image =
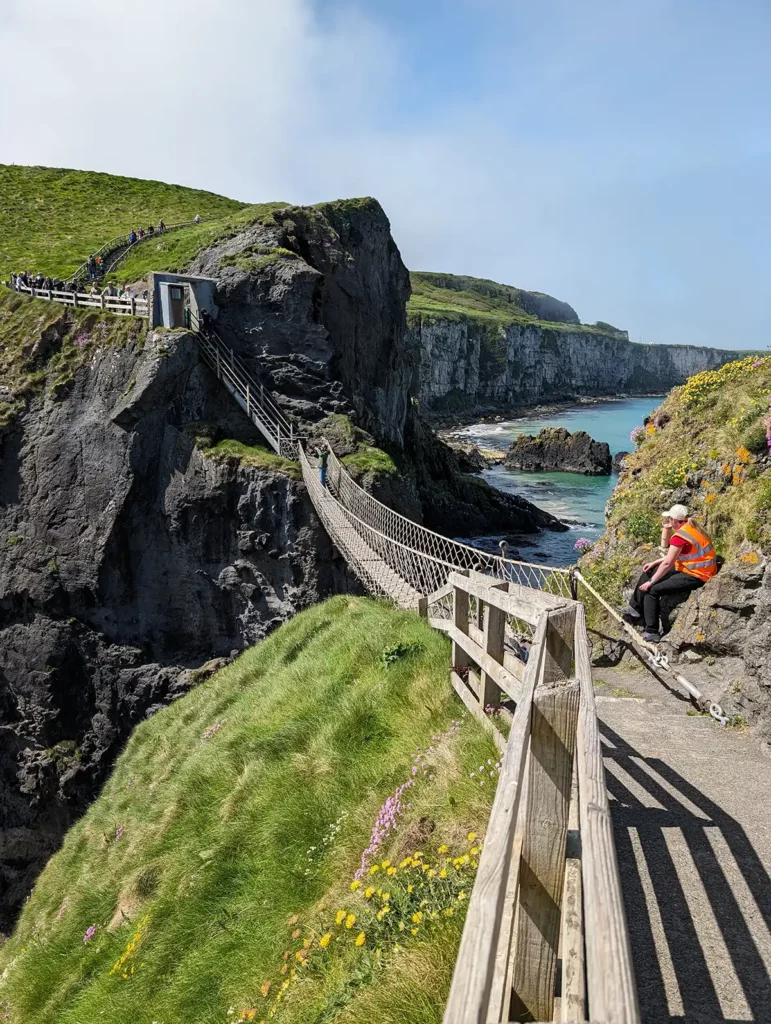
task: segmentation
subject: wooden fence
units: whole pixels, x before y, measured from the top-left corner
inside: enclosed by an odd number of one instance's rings
[[[79,308],[83,307],[101,309],[115,314],[148,317],[149,304],[147,299],[141,298],[120,298],[102,293],[98,295],[88,293],[53,290],[17,285],[15,290],[19,292],[29,294],[33,297]]]
[[[514,1021],[600,1022],[604,1024],[639,1024],[639,1013],[615,850],[596,713],[584,605],[479,575],[452,572],[446,587],[428,599],[429,621],[453,639],[451,681],[470,711],[494,728],[485,707],[516,704],[515,712],[499,711],[510,723],[509,741],[497,740],[505,752],[443,1024],[507,1024]],[[519,643],[510,644],[511,621],[528,623],[533,629],[526,664]],[[432,616],[432,609],[444,601],[452,590],[452,618]]]

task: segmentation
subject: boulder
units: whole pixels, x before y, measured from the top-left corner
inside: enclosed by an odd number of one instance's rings
[[[619,451],[613,456],[612,463],[612,472],[621,472],[623,468],[623,461],[630,453],[626,451]]]
[[[594,441],[584,430],[571,433],[564,428],[546,427],[537,435],[523,435],[517,438],[509,449],[505,462],[510,468],[528,471],[562,471],[579,473],[587,475],[610,475],[612,466],[611,454],[607,443]]]

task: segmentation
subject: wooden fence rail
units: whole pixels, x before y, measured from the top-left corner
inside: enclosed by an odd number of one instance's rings
[[[15,290],[21,293],[29,294],[33,297],[78,308],[91,308],[102,309],[115,314],[148,317],[149,304],[147,299],[134,297],[130,298],[120,298],[102,293],[98,295],[81,292],[62,291],[17,285]]]
[[[504,758],[445,1013],[444,1024],[503,1024],[525,1021],[603,1022],[607,1024],[639,1024],[639,1013],[613,839],[593,690],[584,609],[581,604],[481,576],[453,572],[446,587],[428,598],[428,620],[452,639],[451,682],[468,708],[496,733]],[[534,625],[526,663],[506,655],[512,618]],[[509,719],[509,741],[504,741],[485,708]],[[431,614],[452,593],[452,617]]]

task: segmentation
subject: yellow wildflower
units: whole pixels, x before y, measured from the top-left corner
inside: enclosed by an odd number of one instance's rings
[[[448,877],[448,873],[446,869],[447,868],[442,868],[439,873],[439,877],[445,879]]]
[[[365,934],[362,930],[358,935],[355,941],[355,946],[360,947],[365,944],[366,938]]]
[[[393,867],[389,867],[387,870],[387,875],[389,876],[393,876],[397,874],[397,868]]]
[[[345,909],[341,909],[337,911],[335,919],[335,924],[339,925],[344,921],[347,915],[347,911]]]
[[[480,847],[476,846],[475,846],[471,848],[470,852],[472,856],[477,856],[480,852]]]
[[[450,907],[444,910],[444,912],[445,916],[450,917],[454,915],[454,908]]]
[[[470,832],[467,837],[469,842],[474,842],[475,839],[476,841],[477,836],[478,835],[474,832]]]
[[[435,869],[429,869],[428,872],[428,877],[435,877],[437,873]]]
[[[330,932],[326,932],[319,941],[320,948],[326,949],[328,947],[332,937]]]
[[[414,937],[414,935],[418,934],[419,929],[418,927],[414,927],[411,929],[411,933]]]
[[[355,880],[351,882],[349,887],[350,891],[356,891],[361,885],[361,884],[360,880]]]
[[[356,922],[356,915],[349,913],[345,920],[345,927],[350,930]]]
[[[414,885],[411,884],[407,886],[407,891],[408,893],[412,893],[414,890]]]
[[[415,851],[413,855],[413,859],[418,860],[422,857],[422,852],[420,851]]]
[[[438,848],[438,853],[441,854],[445,854],[449,852],[449,848],[445,843]]]
[[[458,895],[457,899],[461,902],[465,900],[467,897],[467,895],[465,891],[461,891]]]
[[[412,863],[412,857],[406,857],[400,862],[399,867],[404,868],[410,866]]]
[[[420,910],[412,914],[411,919],[413,923],[420,923],[423,919],[423,914]]]
[[[369,872],[372,875],[376,874],[380,869],[379,864],[375,864],[370,867]]]
[[[366,899],[371,899],[375,892],[375,888],[370,886],[366,889],[364,894]]]
[[[271,981],[266,981],[260,988],[261,995],[266,999],[271,989]]]
[[[390,859],[389,859],[382,861],[381,866],[384,870],[390,867],[392,863]]]

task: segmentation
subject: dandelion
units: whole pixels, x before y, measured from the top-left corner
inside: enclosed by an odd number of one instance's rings
[[[446,844],[442,844],[438,849],[438,853],[441,854],[445,854],[449,852],[449,848]]]
[[[356,915],[351,913],[346,916],[345,922],[345,926],[349,931],[353,927],[356,922]]]
[[[416,911],[418,912],[413,913],[411,917],[412,922],[418,924],[423,920],[423,913],[420,911]]]
[[[366,940],[365,932],[361,931],[357,936],[355,942],[355,947],[359,947],[363,946]]]
[[[364,895],[367,900],[371,899],[375,892],[374,887],[369,886],[365,891]]]
[[[319,940],[319,945],[322,949],[326,949],[329,945],[332,937],[331,932],[327,931]]]
[[[350,883],[350,891],[356,891],[361,885],[361,881],[357,879]]]
[[[477,837],[477,833],[473,832],[469,832],[467,836],[468,841],[473,843],[476,839]]]
[[[336,912],[335,922],[338,926],[343,923],[347,915],[347,911],[345,909],[341,909]]]

